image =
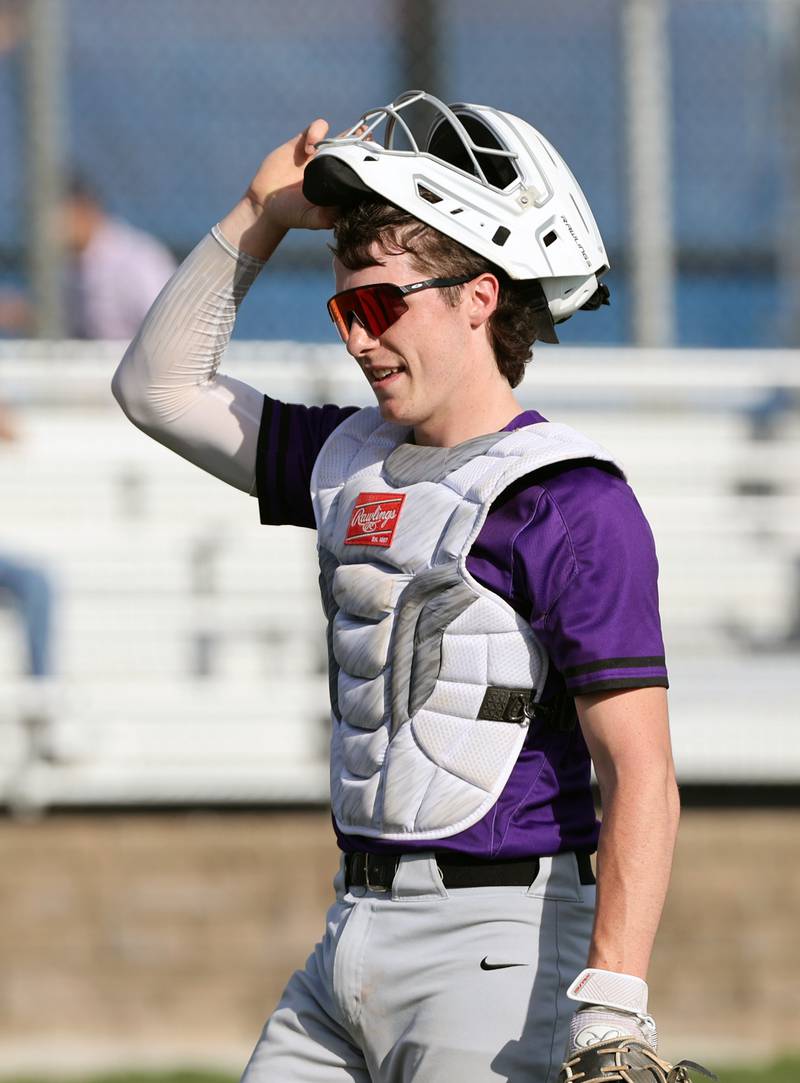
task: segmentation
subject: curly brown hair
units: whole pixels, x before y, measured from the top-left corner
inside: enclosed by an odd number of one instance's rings
[[[378,200],[360,202],[342,211],[334,227],[335,243],[328,247],[347,269],[358,270],[376,264],[370,249],[376,242],[386,254],[405,251],[409,253],[422,274],[439,277],[453,277],[490,272],[498,278],[500,288],[497,308],[488,320],[489,337],[498,368],[513,389],[523,378],[526,362],[531,358],[533,342],[553,326],[540,283],[536,280],[519,281],[510,279],[507,274],[487,259],[392,204]],[[455,308],[460,301],[462,286],[451,286],[441,290],[446,303]]]

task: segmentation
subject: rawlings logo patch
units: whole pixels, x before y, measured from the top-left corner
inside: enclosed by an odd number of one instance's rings
[[[347,530],[344,544],[370,546],[387,547],[391,545],[405,498],[405,494],[397,494],[361,492],[356,499]]]

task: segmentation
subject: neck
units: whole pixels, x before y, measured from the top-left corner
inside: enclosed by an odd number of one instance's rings
[[[522,408],[514,396],[509,385],[504,380],[504,387],[496,389],[494,394],[484,395],[468,404],[461,403],[454,406],[445,413],[440,413],[414,425],[414,436],[416,444],[426,446],[451,447],[478,436],[500,431],[522,412]]]

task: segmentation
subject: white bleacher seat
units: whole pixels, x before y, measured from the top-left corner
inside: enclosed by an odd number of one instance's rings
[[[7,792],[18,805],[176,803],[218,801],[226,802],[323,801],[327,793],[327,745],[326,678],[298,681],[274,680],[259,687],[214,680],[201,683],[171,680],[86,679],[76,684],[57,684],[49,689],[49,706],[56,716],[44,739],[41,756],[26,759],[24,729],[6,724],[14,701],[35,704],[35,690],[28,681],[5,685],[0,692],[0,733],[17,732],[14,745],[3,742],[0,775]]]

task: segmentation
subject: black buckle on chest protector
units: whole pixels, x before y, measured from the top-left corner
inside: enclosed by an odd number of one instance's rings
[[[526,725],[534,718],[536,689],[519,689],[490,686],[486,691],[477,716],[478,720],[499,721]]]
[[[574,699],[562,689],[546,703],[535,703],[536,689],[519,689],[490,686],[486,691],[477,716],[478,720],[499,721],[527,725],[532,721],[540,722],[543,726],[563,732],[568,732],[575,728],[578,720]]]

